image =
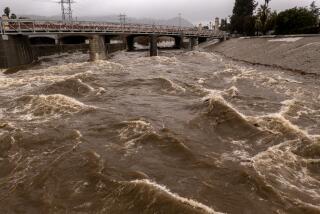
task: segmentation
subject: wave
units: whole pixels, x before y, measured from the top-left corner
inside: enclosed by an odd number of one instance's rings
[[[149,180],[145,179],[146,180],[138,180],[127,182],[121,183],[126,186],[128,192],[134,192],[139,193],[135,197],[135,199],[147,199],[146,202],[147,202],[146,206],[149,211],[154,210],[162,210],[167,213],[197,213],[218,214],[213,209],[201,203],[194,200],[182,197],[175,193],[172,193],[169,189],[164,186],[158,184]],[[166,202],[166,206],[160,205],[164,203],[162,202]]]
[[[206,52],[202,51],[189,51],[187,52],[182,55],[187,56],[193,57],[194,60],[194,57],[198,57],[202,59],[206,59],[214,62],[218,61],[220,58],[219,56],[213,53]]]
[[[307,145],[311,145],[307,142],[298,140],[290,140],[278,145],[271,147],[267,150],[258,154],[252,158],[254,168],[261,178],[286,200],[295,205],[295,207],[303,202],[319,209],[320,199],[320,192],[319,188],[320,185],[318,168],[315,172],[311,167],[313,165],[308,162],[311,160],[306,157],[298,156],[296,152]],[[313,158],[312,161],[316,161],[319,165],[320,161],[318,157],[317,161]],[[317,156],[311,155],[311,157],[316,158]]]
[[[76,79],[70,78],[72,79],[68,79],[58,82],[56,82],[44,88],[42,92],[44,93],[42,94],[63,94],[67,96],[73,97],[77,97],[84,96],[90,93],[91,92],[95,91],[95,89],[89,85],[85,83],[81,80],[80,79]]]
[[[103,211],[106,213],[172,213],[199,214],[218,214],[219,212],[214,211],[212,208],[195,200],[182,197],[177,194],[172,192],[167,188],[147,179],[142,180],[124,181],[111,181],[99,174],[99,178],[109,187],[107,196],[104,201]]]
[[[168,91],[172,91],[185,93],[186,91],[186,89],[170,80],[171,79],[163,78],[159,77],[161,78],[156,78],[152,79],[152,82],[154,82],[160,86],[161,88],[162,89]]]
[[[133,63],[136,64],[141,64],[145,65],[147,61],[148,62],[153,64],[168,65],[177,64],[178,62],[177,58],[175,57],[157,56],[153,56],[155,57],[141,57],[133,60]]]
[[[186,84],[190,89],[192,92],[203,97],[202,100],[205,100],[210,97],[221,97],[223,100],[224,98],[222,97],[234,98],[239,97],[240,93],[239,89],[235,86],[234,85],[229,88],[222,90],[211,89],[203,87],[202,83],[203,79],[202,78],[198,81],[202,81],[198,84],[200,85]]]
[[[310,141],[310,135],[305,131],[296,125],[295,125],[281,114],[279,113],[275,113],[269,115],[257,117],[248,117],[251,122],[258,125],[257,126],[260,130],[265,130],[276,135],[281,135],[286,137],[290,139],[295,139],[298,137],[304,139],[309,139]]]
[[[70,97],[64,95],[58,94],[52,95],[29,95],[18,98],[13,104],[9,112],[13,113],[17,113],[23,118],[31,120],[35,118],[59,117],[63,115],[69,114],[73,114],[77,113],[81,111],[86,111],[95,109],[95,107],[86,105]]]
[[[219,91],[211,90],[209,94],[205,97],[202,100],[200,108],[204,111],[197,117],[191,121],[191,124],[197,124],[206,129],[211,130],[215,132],[220,135],[232,137],[233,136],[243,137],[247,137],[257,132],[258,131],[254,124],[247,120],[247,117],[240,112],[224,99],[222,95],[220,95],[224,92]]]
[[[315,136],[317,137],[314,137],[312,142],[308,141],[304,141],[304,143],[299,145],[298,146],[293,152],[298,155],[305,158],[311,160],[308,162],[312,163],[316,163],[314,164],[320,163],[320,138],[319,136]]]
[[[158,149],[163,152],[167,155],[179,156],[190,158],[190,160],[193,160],[193,153],[190,148],[188,148],[182,140],[178,138],[172,133],[168,130],[163,130],[158,133],[151,124],[145,121],[141,120],[135,120],[133,121],[125,121],[119,124],[118,130],[119,136],[125,150],[126,155],[131,155],[136,153],[140,150],[148,147],[152,147]]]
[[[144,79],[135,79],[122,84],[120,84],[120,86],[124,85],[129,86],[140,86],[144,85],[152,87],[154,90],[172,94],[181,93],[185,93],[186,91],[186,89],[178,84],[169,79],[162,77],[158,77],[160,78]]]

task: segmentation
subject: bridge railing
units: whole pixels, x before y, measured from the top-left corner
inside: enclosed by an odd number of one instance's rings
[[[78,21],[68,22],[45,20],[14,19],[10,19],[6,20],[0,20],[0,24],[1,34],[21,34],[44,33],[112,33],[147,34],[155,33],[159,34],[168,35],[178,35],[183,34],[187,36],[217,36],[216,32],[210,30],[194,28],[173,26],[156,25],[140,24],[125,24],[105,22],[98,22]]]

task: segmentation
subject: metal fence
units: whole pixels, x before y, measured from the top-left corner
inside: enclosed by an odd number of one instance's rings
[[[98,22],[79,21],[67,22],[58,21],[42,20],[14,19],[9,19],[7,20],[0,20],[0,24],[1,34],[37,34],[46,33],[44,34],[53,33],[83,33],[106,34],[149,34],[172,35],[196,36],[201,37],[223,37],[223,34],[220,32],[218,33],[212,30],[200,29],[196,27],[192,28],[173,26],[154,25],[140,24],[122,24],[118,23]]]

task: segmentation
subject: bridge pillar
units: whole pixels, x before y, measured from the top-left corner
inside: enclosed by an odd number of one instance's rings
[[[111,37],[107,36],[105,36],[105,42],[106,44],[110,44],[111,42]]]
[[[181,49],[182,49],[184,44],[183,43],[183,36],[178,36],[180,37],[175,37],[175,43],[174,48]]]
[[[190,37],[189,40],[189,48],[190,50],[194,50],[194,47],[199,44],[198,43],[198,42],[196,37]]]
[[[135,49],[134,46],[134,37],[132,36],[128,36],[126,40],[127,48],[128,51],[133,51]]]
[[[198,44],[199,44],[203,43],[207,41],[207,38],[203,37],[199,37],[198,40]]]
[[[93,35],[90,39],[89,45],[90,47],[90,59],[91,61],[100,60],[105,60],[107,57],[107,53],[105,43],[105,37],[100,35]]]
[[[18,35],[1,35],[0,38],[0,68],[4,69],[9,68],[30,64],[31,63],[37,59],[37,57],[33,54],[29,40],[30,39],[26,36]]]
[[[150,35],[150,56],[158,56],[158,52],[157,41],[157,36],[155,35]]]

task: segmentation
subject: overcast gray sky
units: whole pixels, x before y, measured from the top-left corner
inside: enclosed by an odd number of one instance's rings
[[[182,13],[182,16],[194,23],[201,22],[205,22],[211,20],[215,17],[226,17],[232,13],[232,9],[234,4],[234,0],[76,0],[76,4],[73,5],[74,15],[78,17],[92,15],[113,15],[121,13],[126,13],[129,17],[146,18],[159,18],[164,19],[178,16],[178,13]],[[54,15],[60,15],[60,6],[55,2],[59,0],[0,0],[0,8],[4,8],[6,6],[10,6],[13,12],[17,14],[26,14],[45,15],[49,16]],[[271,5],[272,9],[280,10],[297,6],[308,6],[313,0],[272,0]],[[318,5],[320,5],[320,0],[317,0]],[[258,0],[261,2],[264,0]]]

